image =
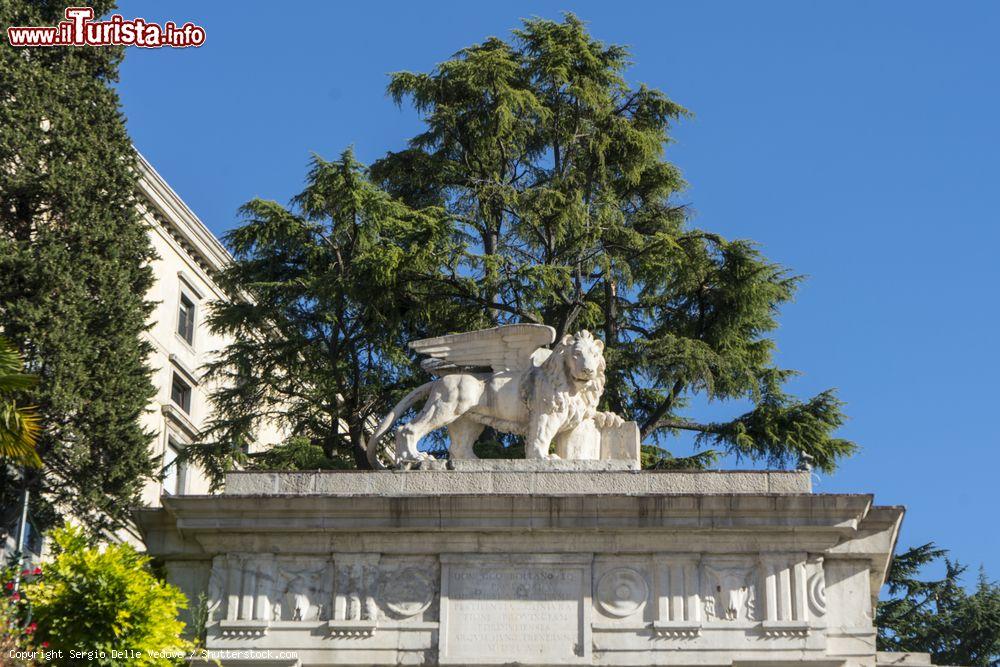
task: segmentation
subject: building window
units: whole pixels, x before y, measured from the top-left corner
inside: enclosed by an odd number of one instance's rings
[[[163,493],[169,495],[179,495],[185,493],[187,467],[185,462],[177,460],[184,446],[173,438],[169,437],[166,451],[164,455],[163,482]]]
[[[177,333],[189,344],[193,344],[196,308],[194,301],[182,292],[180,298],[178,312]]]
[[[185,412],[190,414],[191,404],[191,386],[181,379],[177,373],[174,372],[171,387],[171,400]]]

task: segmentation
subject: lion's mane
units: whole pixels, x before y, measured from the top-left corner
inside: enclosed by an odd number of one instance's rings
[[[531,394],[525,397],[529,406],[538,406],[532,399],[536,396],[543,397],[541,406],[547,414],[565,414],[562,430],[574,428],[584,420],[594,416],[605,386],[606,364],[602,351],[597,350],[597,341],[589,331],[581,331],[574,336],[570,342],[561,341],[545,361],[536,369],[534,382],[529,382]],[[581,344],[591,346],[599,358],[598,370],[595,377],[582,385],[572,377],[568,370],[569,358],[573,345]],[[547,385],[546,390],[540,390],[539,384]]]

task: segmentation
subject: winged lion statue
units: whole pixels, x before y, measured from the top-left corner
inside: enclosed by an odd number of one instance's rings
[[[442,336],[410,342],[410,349],[429,357],[421,363],[422,368],[437,377],[410,392],[383,419],[367,443],[368,460],[376,467],[384,467],[379,457],[379,442],[398,420],[422,399],[427,399],[416,417],[396,430],[394,458],[396,462],[414,461],[430,457],[416,449],[420,439],[433,431],[447,426],[450,438],[449,456],[454,459],[474,459],[473,446],[486,425],[505,433],[524,435],[527,459],[567,458],[600,458],[600,429],[623,424],[623,419],[613,413],[596,410],[605,385],[604,343],[586,330],[564,336],[552,349],[546,348],[557,340],[554,328],[535,324],[514,324],[476,331]],[[549,454],[553,440],[556,444],[556,454]]]

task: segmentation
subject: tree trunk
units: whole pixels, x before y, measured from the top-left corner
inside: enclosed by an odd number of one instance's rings
[[[366,443],[363,429],[358,426],[352,425],[350,428],[350,435],[352,454],[354,458],[356,467],[361,470],[370,470],[372,467],[368,459],[366,447]]]

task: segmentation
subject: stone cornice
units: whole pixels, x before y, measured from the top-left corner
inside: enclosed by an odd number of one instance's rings
[[[232,257],[225,248],[205,225],[156,171],[144,157],[136,151],[138,159],[140,191],[149,205],[148,209],[169,234],[177,241],[200,267],[211,277],[232,261]]]
[[[665,494],[656,496],[598,495],[469,495],[408,497],[278,496],[176,496],[164,499],[164,507],[175,519],[178,530],[184,534],[222,531],[284,533],[323,531],[353,532],[426,529],[491,531],[530,530],[599,530],[628,529],[685,531],[770,532],[817,531],[855,537],[871,507],[871,495],[786,495],[768,494],[712,495]]]

